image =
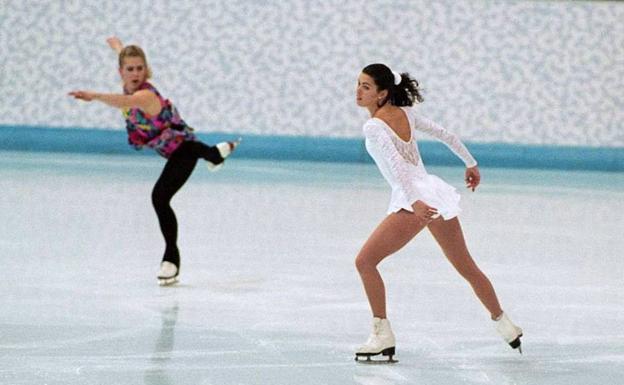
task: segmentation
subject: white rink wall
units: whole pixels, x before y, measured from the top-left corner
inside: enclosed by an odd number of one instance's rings
[[[363,65],[381,61],[415,76],[426,90],[422,112],[472,142],[603,147],[624,147],[624,6],[621,2],[444,0],[440,1],[329,0],[313,1],[111,1],[3,0],[0,4],[0,125],[95,128],[124,130],[119,112],[100,104],[77,103],[65,95],[75,87],[115,92],[120,90],[115,56],[104,43],[107,36],[118,35],[124,42],[139,44],[146,50],[157,87],[176,104],[189,124],[204,132],[214,132],[359,138],[366,113],[355,106],[353,93],[357,76]]]

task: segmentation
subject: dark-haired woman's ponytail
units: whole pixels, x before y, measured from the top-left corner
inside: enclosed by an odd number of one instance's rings
[[[407,80],[406,87],[411,95],[412,96],[412,100],[416,102],[416,103],[420,103],[424,101],[424,99],[421,94],[418,81],[410,77],[409,74],[405,73],[406,74],[403,74]]]
[[[391,103],[396,106],[412,106],[415,102],[419,103],[423,101],[423,99],[418,88],[418,82],[410,77],[409,73],[402,73],[398,76],[401,78],[397,85],[396,80],[400,78],[395,76],[395,84],[391,93]],[[393,75],[398,73],[392,71]]]

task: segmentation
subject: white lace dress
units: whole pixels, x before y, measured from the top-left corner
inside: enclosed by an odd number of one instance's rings
[[[392,191],[388,214],[396,212],[402,209],[413,212],[411,205],[419,200],[437,209],[439,214],[446,220],[453,218],[461,212],[459,205],[460,196],[454,188],[435,175],[428,174],[422,162],[415,137],[415,131],[422,131],[436,138],[444,143],[465,163],[466,167],[472,167],[478,164],[458,137],[432,121],[417,115],[413,108],[407,107],[401,107],[408,119],[410,126],[410,138],[407,142],[403,140],[383,121],[377,118],[372,118],[366,121],[363,128],[365,139],[366,149],[374,160],[380,171],[391,187]]]

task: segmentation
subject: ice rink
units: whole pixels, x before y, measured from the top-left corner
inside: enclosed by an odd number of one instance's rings
[[[624,376],[624,174],[616,173],[521,170],[482,168],[482,186],[473,194],[463,188],[463,168],[428,168],[462,190],[462,222],[470,251],[494,284],[504,308],[524,331],[522,356],[508,347],[495,332],[493,323],[466,283],[452,270],[427,231],[381,265],[388,292],[388,315],[396,335],[398,365],[364,365],[353,362],[354,349],[366,340],[371,328],[369,308],[353,262],[358,249],[385,214],[390,191],[373,164],[302,163],[231,158],[221,172],[212,174],[201,164],[173,202],[180,223],[179,244],[182,255],[181,283],[174,287],[158,287],[156,274],[164,246],[149,196],[164,162],[156,156],[94,155],[0,152],[0,256],[4,276],[0,283],[0,383],[8,385],[141,384],[153,385],[332,384],[386,385],[395,384],[580,384],[620,385]]]

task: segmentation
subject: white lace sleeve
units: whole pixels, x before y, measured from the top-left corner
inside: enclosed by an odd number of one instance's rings
[[[387,180],[394,181],[403,192],[409,201],[421,200],[422,196],[413,183],[414,172],[411,170],[414,166],[407,162],[401,154],[397,150],[385,129],[372,122],[368,122],[364,127],[364,131],[369,151],[375,160],[381,172]]]
[[[414,122],[414,128],[418,130],[426,133],[436,138],[447,145],[453,152],[456,155],[462,160],[467,167],[473,167],[477,165],[476,161],[465,146],[461,141],[458,136],[450,132],[440,125],[426,118],[419,116],[412,112],[412,118]]]

